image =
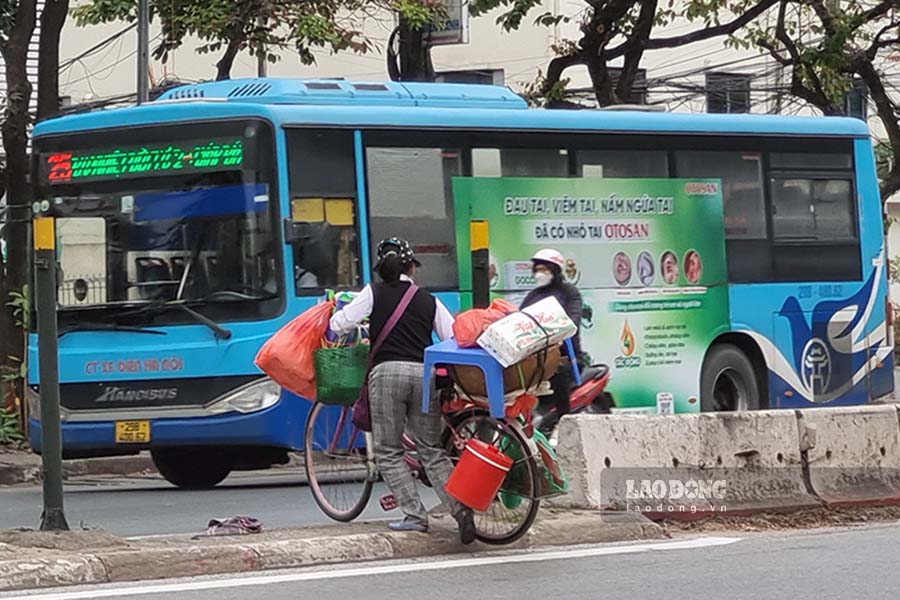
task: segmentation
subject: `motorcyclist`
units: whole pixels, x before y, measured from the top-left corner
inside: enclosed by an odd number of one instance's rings
[[[555,297],[578,329],[572,340],[579,368],[583,368],[584,357],[581,349],[580,336],[580,325],[583,313],[583,302],[581,294],[575,286],[567,282],[563,275],[565,260],[562,254],[554,249],[547,248],[538,251],[532,258],[532,272],[536,282],[536,288],[529,292],[521,304],[521,308],[525,308],[549,297]],[[559,418],[570,411],[569,395],[573,380],[571,362],[565,358],[556,373],[549,379],[553,391],[552,395],[541,397],[542,409],[552,410],[555,416],[542,425],[542,429],[552,430]]]

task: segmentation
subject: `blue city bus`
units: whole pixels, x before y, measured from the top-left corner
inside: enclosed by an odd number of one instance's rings
[[[893,352],[884,237],[872,139],[864,122],[850,119],[612,111],[533,110],[517,95],[502,87],[414,83],[358,83],[334,80],[250,79],[188,85],[168,91],[159,100],[141,106],[69,115],[41,122],[34,129],[35,190],[56,216],[59,257],[59,323],[63,446],[66,458],[150,452],[164,477],[180,487],[211,487],[235,469],[258,469],[287,461],[288,453],[301,448],[309,402],[280,390],[253,365],[258,350],[274,332],[321,299],[326,289],[358,289],[372,279],[372,249],[381,237],[408,237],[424,264],[418,282],[436,292],[453,311],[471,306],[471,278],[461,278],[452,182],[459,177],[518,177],[701,178],[722,182],[730,323],[707,347],[702,373],[687,373],[697,391],[686,411],[855,405],[870,402],[893,392]],[[31,369],[28,390],[31,446],[41,452],[38,369]],[[618,409],[642,408],[624,392],[614,399]],[[595,307],[593,327],[604,327],[603,307]],[[30,335],[30,360],[37,365],[37,336]]]

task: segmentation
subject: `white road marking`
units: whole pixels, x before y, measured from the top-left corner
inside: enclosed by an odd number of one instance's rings
[[[487,566],[583,558],[597,556],[691,549],[728,545],[741,541],[742,538],[724,537],[701,537],[683,541],[583,547],[564,550],[546,550],[513,554],[489,553],[466,558],[401,563],[359,567],[297,572],[286,574],[265,574],[216,579],[145,585],[141,584],[98,588],[67,592],[40,593],[12,597],[0,595],[3,600],[85,600],[114,597],[185,592],[280,584],[307,581],[396,574],[448,569],[485,567]]]

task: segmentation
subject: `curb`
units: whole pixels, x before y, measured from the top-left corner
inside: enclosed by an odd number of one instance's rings
[[[10,464],[0,462],[0,486],[4,486],[38,482],[41,478],[40,474],[41,470],[40,466],[27,464],[28,465]]]
[[[362,533],[254,541],[242,537],[240,542],[222,544],[222,538],[199,538],[181,546],[176,542],[161,545],[140,547],[140,543],[153,544],[149,538],[133,538],[128,542],[139,545],[20,560],[3,560],[0,553],[0,591],[93,584],[113,583],[239,573],[353,562],[415,558],[482,551],[492,548],[485,545],[464,546],[459,543],[448,518],[434,520],[433,532],[428,535],[382,531]],[[503,547],[516,549],[579,544],[616,542],[667,538],[664,529],[639,514],[589,512],[558,515],[548,511],[537,521],[528,535],[514,544]]]
[[[155,467],[148,453],[141,455],[68,460],[63,462],[64,477],[115,475],[123,476],[140,474],[150,471],[155,471]],[[0,455],[0,486],[16,485],[37,483],[41,481],[41,462],[40,455],[30,455],[26,461],[20,464],[3,462],[3,455]]]

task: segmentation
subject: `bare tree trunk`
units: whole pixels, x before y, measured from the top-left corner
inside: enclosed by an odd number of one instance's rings
[[[0,339],[5,339],[8,333],[11,333],[14,328],[14,323],[11,312],[4,307],[0,312]],[[15,392],[13,388],[0,378],[0,410],[12,408],[11,398]],[[9,291],[6,286],[5,267],[5,262],[1,252],[0,254],[0,298],[9,298]],[[9,366],[0,361],[0,376],[6,375]],[[0,343],[0,352],[4,352],[9,351],[5,343]],[[3,228],[4,220],[0,216],[0,228]]]
[[[27,263],[30,254],[28,246],[27,224],[20,222],[31,206],[31,188],[28,181],[29,165],[27,150],[27,128],[29,121],[29,106],[32,88],[27,76],[26,63],[28,49],[36,24],[36,0],[19,0],[15,17],[15,22],[3,51],[6,71],[7,97],[5,119],[2,125],[3,144],[6,155],[6,186],[9,223],[6,228],[6,236],[8,256],[0,299],[0,310],[3,314],[0,325],[0,366],[17,369],[22,358],[24,342],[23,333],[15,324],[8,302],[8,292],[21,289],[26,281]]]
[[[53,116],[59,112],[59,46],[61,31],[68,14],[69,0],[47,0],[41,15],[41,24],[39,48],[37,110],[38,120]]]
[[[633,89],[636,78],[645,49],[652,31],[658,5],[658,0],[644,0],[638,19],[633,31],[626,44],[627,48],[624,57],[624,65],[619,77],[616,87],[616,96],[619,102],[626,103],[636,103],[636,96]]]
[[[399,33],[399,43],[400,81],[434,81],[435,75],[430,54],[430,50],[425,43],[423,30],[413,28],[401,18]]]
[[[236,58],[239,53],[244,40],[243,38],[232,38],[227,47],[224,54],[216,64],[217,70],[216,81],[227,80],[231,78],[231,72]]]

